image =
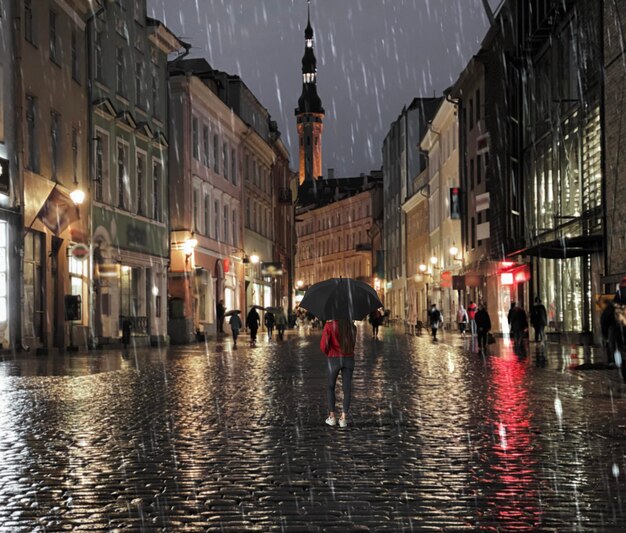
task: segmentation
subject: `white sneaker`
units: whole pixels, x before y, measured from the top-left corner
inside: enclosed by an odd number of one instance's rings
[[[347,422],[347,418],[339,418],[339,425],[342,429],[343,428],[347,427],[348,423]]]
[[[330,426],[336,426],[337,422],[337,421],[336,417],[333,417],[329,416],[325,421],[326,424]]]

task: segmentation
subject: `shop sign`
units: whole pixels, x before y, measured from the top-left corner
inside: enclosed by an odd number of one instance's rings
[[[262,276],[269,276],[274,277],[283,275],[282,264],[281,262],[262,262],[261,272]]]
[[[77,260],[81,261],[86,259],[89,255],[89,248],[86,244],[78,243],[71,246],[70,253],[71,257]]]

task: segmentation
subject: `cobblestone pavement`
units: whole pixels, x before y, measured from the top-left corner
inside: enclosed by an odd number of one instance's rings
[[[614,370],[575,371],[568,368],[583,356],[569,346],[550,346],[545,357],[532,344],[528,356],[518,356],[501,343],[486,358],[463,348],[458,337],[451,335],[439,345],[386,327],[377,342],[363,326],[359,332],[350,425],[345,429],[325,427],[325,361],[318,348],[319,332],[290,332],[286,339],[249,347],[244,336],[237,351],[228,338],[191,347],[132,351],[126,359],[118,352],[37,357],[25,354],[0,360],[0,531],[153,531],[277,532],[566,531],[626,531],[626,389]]]

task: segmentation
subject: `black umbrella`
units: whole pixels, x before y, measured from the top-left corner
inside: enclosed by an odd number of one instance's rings
[[[375,290],[369,285],[350,278],[332,278],[312,285],[307,291],[299,305],[321,320],[345,319],[352,320],[362,320],[371,312],[383,306]]]
[[[231,316],[236,314],[240,314],[241,312],[240,310],[236,309],[232,310],[230,310],[225,312],[225,316]]]

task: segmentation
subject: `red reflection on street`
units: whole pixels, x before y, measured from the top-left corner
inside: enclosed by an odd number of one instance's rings
[[[533,456],[533,439],[531,431],[531,415],[528,403],[527,360],[514,357],[493,357],[491,361],[492,369],[492,377],[489,396],[492,401],[493,418],[492,449],[486,471],[487,482],[483,485],[490,516],[495,523],[493,529],[498,531],[504,525],[507,531],[511,530],[537,528],[541,523],[542,514],[536,470],[537,466]]]

